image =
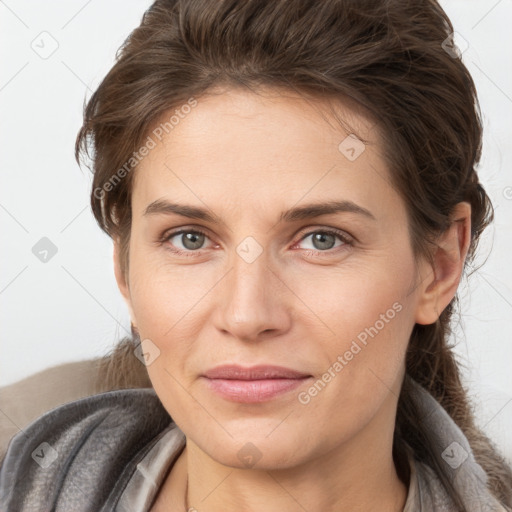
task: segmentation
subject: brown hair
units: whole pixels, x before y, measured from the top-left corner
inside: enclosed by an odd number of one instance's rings
[[[385,149],[394,184],[407,205],[414,254],[428,254],[432,241],[448,227],[452,210],[459,201],[469,201],[472,208],[472,239],[465,267],[471,263],[480,234],[492,219],[492,206],[474,171],[480,158],[482,130],[476,92],[471,76],[459,58],[444,49],[454,30],[442,8],[433,0],[378,0],[353,2],[345,0],[209,0],[158,0],[150,7],[118,52],[117,61],[85,106],[84,121],[76,142],[76,158],[91,156],[94,173],[91,207],[102,230],[122,242],[121,258],[126,272],[129,262],[128,246],[131,226],[131,190],[138,152],[149,132],[164,113],[208,92],[215,86],[282,87],[321,98],[351,98],[372,114],[385,140]],[[476,460],[487,473],[490,489],[504,505],[512,506],[512,472],[489,439],[476,427],[473,414],[449,340],[451,319],[456,297],[433,324],[414,326],[406,358],[406,374],[398,404],[394,450],[399,451],[402,439],[412,447],[416,457],[434,468],[459,508],[462,501],[450,483],[440,454],[434,449],[431,434],[419,421],[411,391],[411,378],[426,388],[443,406],[469,440]],[[105,360],[104,387],[151,386],[145,369],[132,354],[137,338],[136,334],[123,340]]]

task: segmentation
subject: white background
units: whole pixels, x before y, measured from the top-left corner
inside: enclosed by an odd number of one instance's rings
[[[129,333],[129,315],[113,278],[111,241],[97,226],[89,208],[90,174],[86,168],[79,170],[73,155],[75,138],[81,123],[82,105],[112,65],[115,53],[130,31],[137,26],[150,1],[121,0],[24,1],[0,1],[0,89],[1,141],[0,164],[0,225],[1,231],[0,272],[0,387],[54,364],[99,356],[111,348],[120,337]],[[454,24],[460,46],[468,42],[462,57],[476,82],[484,118],[485,135],[480,177],[496,207],[496,220],[481,246],[481,263],[487,258],[485,265],[461,286],[462,314],[456,330],[457,352],[466,368],[464,375],[478,411],[478,420],[512,463],[512,270],[510,254],[512,247],[512,40],[512,1],[450,0],[441,2]],[[43,237],[49,237],[58,251],[46,264],[35,257],[31,248]],[[44,60],[34,50],[43,38],[46,51],[58,45],[55,52]]]

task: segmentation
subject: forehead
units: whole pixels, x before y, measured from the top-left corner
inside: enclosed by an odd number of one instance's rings
[[[283,91],[267,90],[259,94],[241,89],[226,89],[195,99],[195,106],[185,108],[175,107],[164,114],[149,132],[153,147],[137,167],[133,188],[133,212],[140,215],[149,202],[171,195],[173,199],[196,203],[220,202],[240,213],[254,203],[262,207],[283,204],[285,197],[288,205],[304,198],[313,199],[338,191],[341,196],[350,195],[350,200],[368,203],[374,201],[379,192],[393,193],[386,164],[381,156],[379,132],[374,122],[352,102],[335,103]]]

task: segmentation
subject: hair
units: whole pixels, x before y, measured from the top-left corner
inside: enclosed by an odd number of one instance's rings
[[[137,154],[152,127],[170,110],[187,104],[216,87],[281,88],[318,98],[351,99],[374,117],[384,141],[384,156],[391,170],[393,184],[404,200],[408,213],[411,241],[415,255],[428,255],[436,238],[448,228],[455,205],[464,200],[471,204],[471,240],[464,270],[472,263],[480,234],[493,219],[493,207],[475,172],[481,153],[482,123],[474,82],[459,56],[444,49],[453,36],[453,25],[435,0],[294,0],[156,0],[144,14],[140,25],[130,34],[117,53],[116,62],[84,107],[84,122],[76,140],[75,155],[80,164],[87,156],[94,173],[91,197],[92,212],[100,226],[108,235],[120,241],[122,269],[127,277],[131,223],[131,195]],[[475,458],[487,474],[489,489],[503,505],[512,506],[512,471],[488,437],[476,426],[473,412],[450,341],[452,314],[457,303],[456,295],[433,325],[414,325],[406,356],[406,373],[398,402],[393,452],[395,457],[404,441],[414,450],[415,456],[434,469],[459,509],[464,510],[460,498],[448,479],[446,465],[434,445],[431,433],[422,424],[411,393],[411,379],[419,383],[433,395],[467,437]],[[132,327],[132,336],[124,338],[103,361],[103,388],[151,386],[145,367],[132,355],[138,336]]]

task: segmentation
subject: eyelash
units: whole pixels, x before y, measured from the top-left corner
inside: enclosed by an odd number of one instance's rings
[[[337,252],[340,250],[345,250],[353,245],[353,239],[343,232],[330,228],[325,229],[317,229],[304,233],[299,240],[299,241],[293,244],[294,246],[301,242],[308,237],[317,233],[319,233],[336,236],[344,243],[340,246],[322,251],[318,250],[304,249],[307,255],[332,254]],[[169,232],[165,232],[159,240],[159,243],[163,245],[166,244],[166,248],[178,256],[193,257],[202,252],[202,249],[185,251],[180,249],[170,248],[168,243],[171,238],[183,234],[189,233],[202,235],[209,238],[208,234],[204,231],[200,229],[195,228],[193,229],[180,229],[176,231]]]

